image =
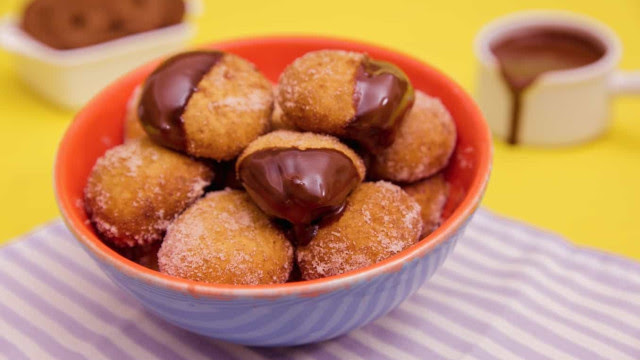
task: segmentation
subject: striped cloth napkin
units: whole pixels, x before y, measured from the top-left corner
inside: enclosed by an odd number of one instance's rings
[[[110,282],[74,240],[61,221],[50,223],[0,249],[0,356],[9,359],[231,359],[543,359],[640,359],[640,263],[591,250],[574,247],[556,236],[480,210],[450,257],[432,279],[397,309],[374,323],[340,338],[322,343],[292,348],[251,348],[208,339],[177,328],[148,313],[129,295]]]

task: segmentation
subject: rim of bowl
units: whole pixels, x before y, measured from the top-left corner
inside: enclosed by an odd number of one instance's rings
[[[207,44],[206,47],[245,46],[258,42],[303,42],[320,45],[326,48],[353,47],[375,49],[395,57],[402,57],[406,61],[427,70],[431,76],[439,77],[464,100],[458,106],[464,106],[472,115],[471,120],[479,130],[479,162],[470,186],[463,200],[443,223],[435,231],[412,246],[378,263],[341,274],[320,279],[280,284],[258,285],[238,285],[206,283],[175,277],[152,270],[127,259],[116,253],[100,240],[74,211],[75,206],[68,189],[62,187],[63,174],[61,170],[62,158],[77,130],[78,119],[99,98],[112,91],[119,83],[152,66],[153,62],[139,67],[125,75],[96,95],[77,115],[66,131],[59,145],[54,168],[54,190],[57,203],[67,227],[92,255],[123,273],[145,283],[176,291],[186,292],[195,297],[209,297],[221,299],[230,299],[244,297],[270,299],[291,295],[311,297],[352,286],[384,274],[399,271],[404,264],[423,256],[440,244],[451,238],[464,224],[476,210],[480,203],[489,178],[493,153],[490,130],[481,112],[469,94],[450,78],[429,65],[401,52],[364,42],[330,37],[308,36],[267,36],[235,39]]]

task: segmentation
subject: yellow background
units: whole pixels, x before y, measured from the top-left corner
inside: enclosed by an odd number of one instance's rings
[[[595,17],[613,28],[620,36],[625,48],[621,68],[640,68],[640,0],[587,1],[583,0],[561,1],[556,0],[534,1],[493,0],[457,2],[453,1],[313,1],[237,1],[206,1],[203,14],[197,21],[199,29],[194,44],[242,36],[279,33],[315,33],[363,39],[407,52],[436,66],[454,78],[469,90],[473,89],[475,68],[471,48],[473,36],[483,24],[500,15],[526,8],[558,8],[576,11]],[[640,96],[616,99],[611,130],[604,136],[586,145],[561,149],[515,148],[496,142],[494,170],[484,205],[493,210],[560,233],[575,243],[594,247],[640,259]],[[52,192],[52,165],[57,143],[74,114],[45,103],[22,84],[13,72],[8,54],[0,51],[0,243],[58,215]],[[0,15],[20,8],[22,0],[0,0]]]

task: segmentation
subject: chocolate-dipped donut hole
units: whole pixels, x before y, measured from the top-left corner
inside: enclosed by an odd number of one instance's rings
[[[263,136],[251,143],[238,159],[236,166],[238,176],[250,196],[263,211],[271,216],[285,220],[292,224],[291,233],[293,240],[299,244],[307,243],[316,233],[318,226],[339,216],[344,208],[344,201],[349,194],[365,177],[365,169],[362,160],[349,148],[333,137],[310,133],[303,133],[281,130]]]
[[[394,142],[396,130],[413,104],[413,88],[408,78],[398,67],[393,64],[373,59],[365,54],[335,50],[323,50],[308,53],[297,59],[283,71],[279,83],[278,102],[282,109],[285,118],[291,121],[301,130],[331,134],[346,139],[355,140],[370,152],[377,153]]]
[[[138,115],[147,134],[156,142],[166,147],[192,155],[222,161],[233,159],[253,140],[268,130],[273,104],[273,97],[271,84],[251,63],[237,56],[217,51],[193,51],[176,55],[163,62],[146,80],[138,107]]]

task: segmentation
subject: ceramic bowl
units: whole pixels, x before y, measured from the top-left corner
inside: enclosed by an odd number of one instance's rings
[[[82,246],[113,281],[132,295],[151,312],[177,326],[209,337],[241,344],[264,346],[285,346],[316,342],[339,336],[385,315],[418,289],[440,267],[454,247],[481,201],[490,174],[492,149],[489,129],[472,98],[457,84],[439,71],[421,61],[395,51],[360,42],[316,37],[267,37],[229,41],[206,46],[237,54],[253,62],[274,83],[285,66],[306,52],[321,49],[342,49],[368,53],[373,57],[395,63],[407,73],[415,87],[441,99],[454,118],[458,131],[458,143],[445,175],[451,186],[451,195],[445,207],[444,221],[438,229],[415,245],[377,264],[336,276],[310,281],[273,285],[243,286],[209,284],[176,278],[146,268],[124,258],[105,245],[98,237],[89,223],[82,205],[83,190],[93,164],[106,150],[122,142],[125,107],[132,90],[152,71],[157,63],[148,64],[119,79],[102,91],[80,111],[64,136],[59,147],[55,167],[55,192],[62,215],[68,227]]]

